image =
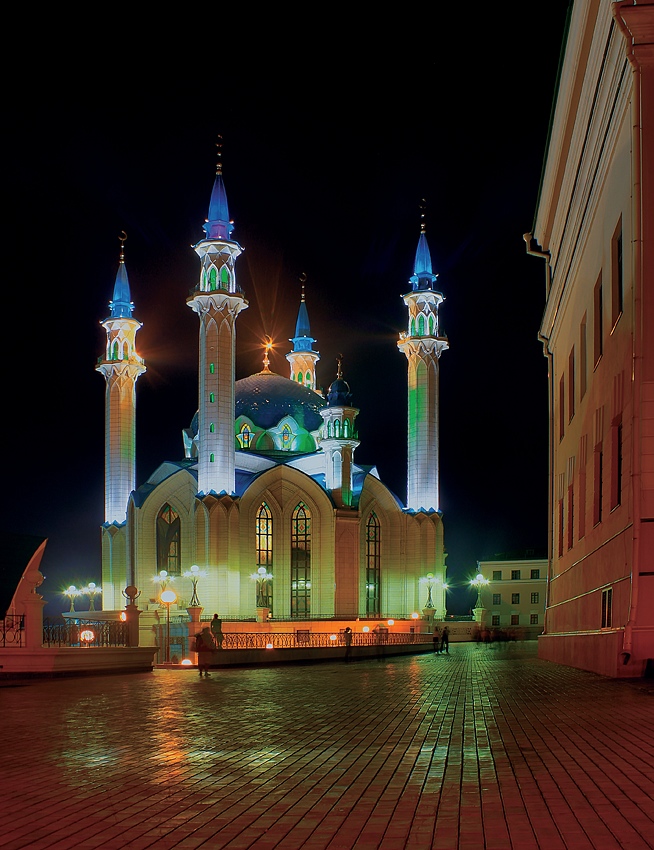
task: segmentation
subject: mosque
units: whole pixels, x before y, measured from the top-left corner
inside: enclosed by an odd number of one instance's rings
[[[174,587],[178,611],[198,605],[227,619],[275,620],[408,618],[430,606],[437,621],[445,616],[445,559],[442,516],[439,506],[439,360],[449,341],[439,330],[438,309],[445,297],[438,291],[423,222],[406,295],[407,327],[396,344],[408,363],[407,499],[405,505],[381,480],[376,466],[357,465],[354,454],[360,443],[350,388],[343,375],[341,362],[325,396],[319,391],[315,367],[320,358],[311,330],[303,288],[286,376],[272,373],[266,356],[263,371],[235,381],[236,329],[238,316],[249,304],[237,281],[236,262],[243,249],[233,238],[222,169],[218,164],[202,239],[193,247],[200,260],[199,278],[186,301],[199,320],[198,411],[182,433],[179,459],[165,460],[138,487],[136,480],[136,383],[147,367],[137,350],[136,336],[141,324],[136,318],[122,249],[108,318],[100,322],[106,333],[106,347],[95,368],[105,378],[105,513],[102,528],[102,593],[104,610],[122,609],[129,586],[140,590],[139,607],[158,606],[162,590]]]

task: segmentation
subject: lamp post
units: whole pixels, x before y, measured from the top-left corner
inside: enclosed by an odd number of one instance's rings
[[[192,596],[190,602],[190,607],[200,607],[200,601],[197,592],[197,586],[199,578],[206,576],[206,571],[200,569],[197,565],[193,565],[190,569],[191,570],[184,573],[184,577],[190,578],[192,585]]]
[[[432,597],[432,587],[438,583],[438,579],[434,577],[433,573],[428,573],[426,577],[420,578],[420,583],[426,585],[428,590],[428,596],[425,608],[430,609],[434,608]]]
[[[265,567],[262,566],[257,569],[257,572],[250,575],[250,577],[256,584],[256,602],[257,614],[259,621],[264,622],[268,617],[270,606],[270,596],[268,592],[268,582],[273,579],[273,575],[267,571]]]
[[[89,611],[95,611],[95,606],[94,602],[95,596],[100,595],[102,592],[100,588],[98,588],[94,582],[90,582],[87,586],[82,589],[81,593],[89,596]]]
[[[63,595],[67,596],[70,600],[70,607],[69,611],[74,613],[74,601],[75,597],[81,595],[81,591],[77,589],[75,585],[70,585],[64,592],[63,590]]]
[[[166,605],[167,611],[167,624],[166,641],[165,662],[170,663],[170,605],[175,602],[177,598],[177,596],[175,592],[171,590],[164,590],[160,596],[160,600]]]
[[[481,594],[482,590],[490,584],[490,581],[480,573],[478,573],[474,578],[470,580],[470,587],[477,589],[477,600],[475,603],[474,612],[476,621],[481,623],[484,611],[484,607],[482,603]]]

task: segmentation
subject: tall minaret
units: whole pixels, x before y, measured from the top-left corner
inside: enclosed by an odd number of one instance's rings
[[[106,384],[105,403],[105,523],[125,523],[128,499],[135,486],[135,448],[136,380],[146,369],[143,359],[136,352],[135,337],[142,324],[131,316],[135,307],[131,301],[128,277],[125,265],[124,244],[127,237],[123,230],[118,270],[112,299],[109,303],[110,317],[101,322],[106,332],[106,346],[104,358],[99,361],[95,369],[104,376]]]
[[[439,510],[439,360],[441,353],[449,347],[447,338],[439,332],[438,308],[445,297],[434,288],[438,276],[432,273],[432,263],[428,246],[423,211],[420,235],[414,263],[414,272],[410,280],[413,289],[402,297],[408,308],[408,331],[399,335],[398,348],[406,354],[408,362],[408,447],[407,470],[407,508],[413,511]]]
[[[302,284],[301,302],[299,309],[294,338],[290,340],[293,344],[293,350],[285,356],[291,365],[290,379],[318,392],[316,385],[316,379],[315,366],[320,357],[319,353],[313,350],[312,345],[316,341],[311,335],[307,310],[305,300],[305,289],[306,275],[303,274],[300,279]]]
[[[350,405],[351,395],[350,388],[342,374],[342,362],[339,357],[336,379],[329,388],[327,399],[328,406],[319,411],[323,421],[320,445],[325,454],[325,483],[338,507],[352,507],[353,473],[353,457],[355,448],[359,445],[355,424],[355,420],[359,410]]]
[[[235,489],[234,405],[235,351],[235,320],[240,311],[247,308],[248,304],[236,282],[235,261],[243,250],[239,244],[231,239],[233,225],[230,221],[221,165],[221,143],[219,139],[217,169],[210,202],[208,218],[203,227],[206,237],[193,247],[201,260],[200,280],[186,303],[198,314],[200,321],[199,355],[198,446],[198,495],[227,493],[232,495]]]

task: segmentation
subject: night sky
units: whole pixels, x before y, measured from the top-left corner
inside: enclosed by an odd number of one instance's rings
[[[143,325],[136,342],[148,368],[137,384],[137,486],[163,461],[183,458],[182,432],[197,409],[198,318],[184,303],[200,272],[193,246],[201,239],[215,171],[217,137],[221,134],[223,170],[235,238],[245,249],[235,269],[250,306],[237,320],[237,379],[261,370],[265,336],[274,340],[271,369],[285,376],[304,274],[311,330],[319,352],[318,381],[325,389],[335,377],[338,354],[359,413],[357,463],[377,465],[381,478],[403,501],[406,496],[406,358],[397,348],[398,333],[406,329],[407,312],[401,296],[409,290],[424,198],[432,263],[445,299],[439,314],[451,348],[441,356],[440,410],[441,490],[449,580],[461,586],[451,594],[450,613],[467,613],[474,596],[465,586],[479,561],[506,552],[544,556],[547,545],[547,367],[537,336],[546,293],[543,261],[527,255],[523,236],[533,225],[564,27],[566,1],[522,5],[518,19],[494,5],[438,12],[429,27],[421,14],[400,25],[387,17],[378,37],[369,23],[345,35],[338,17],[288,27],[280,20],[260,23],[251,37],[243,6],[226,27],[208,21],[194,28],[190,14],[157,23],[157,28],[126,26],[122,18],[95,40],[76,41],[61,20],[54,43],[44,22],[29,51],[37,76],[16,74],[5,98],[5,179],[10,238],[5,240],[6,279],[4,525],[7,531],[47,536],[42,590],[52,615],[65,604],[58,592],[71,583],[101,582],[100,526],[103,519],[104,379],[93,369],[106,341],[100,322],[108,316],[123,230],[134,315]]]

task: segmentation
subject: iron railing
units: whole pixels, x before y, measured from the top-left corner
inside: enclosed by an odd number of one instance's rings
[[[98,647],[110,647],[129,646],[128,633],[128,623],[121,621],[98,621],[86,620],[81,624],[69,622],[52,621],[46,618],[43,624],[43,646]]]
[[[307,630],[297,630],[292,632],[258,633],[224,633],[222,650],[237,649],[247,649],[321,648],[346,645],[343,632],[314,632]],[[352,646],[400,645],[413,644],[431,644],[432,636],[428,634],[414,633],[394,633],[382,631],[378,633],[352,633]]]
[[[24,642],[25,614],[15,615],[8,614],[4,619],[0,621],[0,646],[5,647],[22,647]]]

